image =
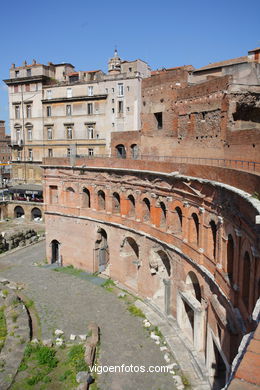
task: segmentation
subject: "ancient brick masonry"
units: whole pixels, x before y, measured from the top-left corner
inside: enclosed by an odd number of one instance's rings
[[[88,162],[78,158],[72,167],[69,160],[55,159],[45,166],[45,186],[47,237],[47,254],[50,262],[60,261],[65,265],[71,264],[91,272],[102,271],[143,297],[148,297],[154,305],[166,315],[173,315],[197,352],[204,358],[211,382],[221,386],[228,380],[232,367],[232,363],[243,335],[255,328],[255,322],[250,318],[259,294],[260,269],[259,264],[259,228],[255,223],[255,216],[260,213],[259,201],[249,201],[244,199],[241,192],[234,187],[227,188],[207,180],[198,181],[184,176],[164,173],[164,163],[159,164],[162,174],[158,174],[158,164],[151,162],[148,170],[134,170],[132,160],[108,159],[96,159]]]

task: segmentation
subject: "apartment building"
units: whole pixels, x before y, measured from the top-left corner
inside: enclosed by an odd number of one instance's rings
[[[120,131],[140,130],[141,88],[142,79],[150,76],[150,68],[143,60],[127,61],[121,60],[116,49],[114,55],[108,62],[108,73],[99,70],[89,71],[76,71],[73,65],[68,63],[55,64],[51,63],[47,65],[39,64],[34,59],[31,65],[24,62],[22,66],[16,67],[14,63],[10,70],[10,78],[4,81],[8,85],[9,93],[9,110],[12,145],[12,158],[13,162],[12,179],[14,183],[41,183],[41,170],[40,166],[44,157],[60,157],[78,155],[103,155],[109,153],[110,147],[111,132]]]

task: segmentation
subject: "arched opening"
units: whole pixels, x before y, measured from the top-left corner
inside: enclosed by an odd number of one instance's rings
[[[233,281],[233,276],[234,258],[234,242],[233,238],[231,234],[228,235],[227,248],[227,273],[230,283],[234,282]]]
[[[90,191],[86,188],[84,188],[82,194],[82,207],[85,208],[89,208],[91,207],[90,198]]]
[[[126,150],[124,145],[122,144],[120,144],[116,146],[116,154],[118,158],[122,158],[125,159],[126,157]]]
[[[210,257],[214,259],[216,259],[216,248],[217,232],[217,228],[216,223],[212,220],[211,219],[209,226],[210,224],[210,231],[209,244],[208,242],[209,247],[208,248]]]
[[[195,273],[191,271],[192,272],[189,272],[186,278],[187,291],[189,291],[200,303],[201,301],[201,290],[198,279]]]
[[[203,333],[205,329],[204,328],[203,314],[201,308],[201,290],[197,276],[194,272],[190,271],[187,276],[185,282],[185,288],[184,292],[180,292],[178,297],[177,308],[177,319],[180,326],[183,330],[196,349],[200,350],[205,336]]]
[[[175,212],[173,214],[173,230],[175,234],[181,234],[182,230],[182,227],[183,217],[181,208],[177,206],[175,209]]]
[[[35,207],[35,209],[34,207],[31,211],[31,219],[35,221],[40,221],[42,217],[42,213],[40,209]]]
[[[106,269],[108,265],[109,261],[109,249],[107,239],[107,234],[105,230],[101,228],[98,231],[97,239],[95,245],[95,250],[97,258],[98,270],[100,272],[104,272]]]
[[[198,217],[196,213],[192,213],[190,223],[190,242],[198,246],[199,242],[199,221]]]
[[[142,202],[143,204],[143,222],[149,222],[150,220],[150,203],[149,199],[145,198],[144,198]]]
[[[243,264],[243,269],[242,288],[242,298],[244,303],[248,310],[249,303],[250,285],[250,265],[251,265],[249,253],[246,251],[244,255]]]
[[[117,214],[121,213],[120,212],[120,197],[118,193],[116,192],[114,192],[112,196],[112,213]]]
[[[52,250],[51,257],[51,263],[56,263],[60,261],[60,243],[56,240],[52,240],[51,245]]]
[[[14,209],[14,218],[24,218],[24,209],[20,206],[16,206]]]
[[[128,199],[128,217],[135,217],[135,197],[134,199],[133,195],[129,195],[127,199]]]
[[[100,190],[99,189],[97,196],[98,194],[98,210],[105,210],[105,203],[106,203],[105,199],[105,195],[104,191]]]
[[[131,147],[131,153],[132,159],[137,159],[139,154],[139,149],[137,144],[132,144]]]
[[[215,341],[213,339],[213,353],[214,359],[212,363],[212,370],[214,374],[213,381],[213,389],[215,390],[219,390],[224,388],[226,383],[226,378],[227,370],[226,365],[221,354]]]
[[[170,314],[171,292],[171,286],[170,282],[171,272],[171,265],[170,260],[166,252],[162,250],[156,251],[158,252],[153,252],[150,261],[150,267],[152,275],[157,279],[155,282],[155,292],[153,296],[153,300],[157,307],[161,310],[167,314]]]
[[[68,187],[67,189],[66,187],[66,202],[68,202],[68,207],[69,205],[69,203],[74,200],[75,191],[74,190],[72,187]]]
[[[167,214],[166,207],[164,203],[165,202],[160,202],[161,215],[160,222],[160,227],[165,228],[166,228],[167,222]]]
[[[123,259],[124,263],[123,265],[124,267],[124,271],[125,283],[130,287],[134,289],[138,288],[137,287],[138,275],[138,270],[140,266],[139,259],[139,249],[138,245],[135,240],[131,237],[126,237],[123,242],[121,246],[120,254]]]

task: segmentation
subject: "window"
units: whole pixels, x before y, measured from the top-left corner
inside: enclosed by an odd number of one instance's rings
[[[18,93],[18,85],[15,85],[14,88],[14,93]]]
[[[20,161],[21,159],[21,151],[17,151],[17,161]]]
[[[113,107],[112,109],[112,113],[116,112],[115,111]]]
[[[94,154],[94,149],[93,148],[89,148],[88,150],[88,154],[89,156],[93,156]]]
[[[15,119],[20,119],[20,107],[21,106],[17,105],[15,107]]]
[[[112,88],[112,92],[114,93],[114,88]]]
[[[72,96],[72,88],[67,88],[67,98],[71,98]]]
[[[87,106],[87,113],[88,115],[92,115],[93,113],[93,103],[88,103]]]
[[[67,127],[67,139],[72,139],[72,128],[71,127]]]
[[[154,113],[155,118],[157,123],[157,129],[162,129],[163,125],[163,121],[162,112],[156,112],[158,113]]]
[[[132,67],[129,67],[129,72],[132,72]]]
[[[28,141],[32,141],[32,130],[30,127],[27,131],[27,137]]]
[[[90,125],[88,127],[88,139],[93,139],[94,137],[94,127]]]
[[[52,97],[52,91],[51,90],[47,90],[47,99],[51,99]]]
[[[31,77],[31,69],[27,69],[27,77]]]
[[[15,73],[15,78],[19,77],[19,70],[16,70]]]
[[[17,143],[19,143],[21,139],[21,133],[20,129],[17,129],[16,132],[16,139]]]
[[[26,92],[30,92],[30,84],[26,84],[25,86],[25,90]]]
[[[48,128],[47,131],[47,139],[50,140],[53,138],[53,133],[52,128]]]
[[[124,85],[121,83],[119,83],[118,86],[118,96],[123,96],[124,94]]]
[[[32,149],[28,149],[28,160],[32,161],[33,159],[33,150]]]
[[[48,149],[48,157],[53,157],[53,149]]]
[[[71,155],[71,149],[69,147],[67,150],[67,156],[70,157]]]
[[[88,96],[93,96],[93,86],[88,86]]]
[[[47,117],[51,117],[51,106],[47,106],[46,109],[47,113]]]
[[[118,113],[123,113],[123,101],[118,101]]]
[[[27,118],[31,118],[31,112],[32,106],[30,105],[26,105],[26,116]]]
[[[71,116],[72,112],[72,106],[70,105],[66,105],[66,114],[67,116]]]
[[[127,85],[127,91],[131,90],[130,89],[129,85],[128,87]]]
[[[112,99],[112,103],[114,103],[114,99]]]

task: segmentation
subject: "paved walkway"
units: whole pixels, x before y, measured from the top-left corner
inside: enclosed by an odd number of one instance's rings
[[[50,338],[56,328],[63,329],[67,338],[71,334],[85,334],[88,321],[95,321],[101,328],[101,349],[99,361],[100,365],[141,365],[146,367],[151,366],[165,366],[163,354],[155,343],[148,336],[148,332],[143,328],[141,319],[133,316],[126,310],[125,303],[114,294],[88,281],[43,267],[32,266],[34,262],[42,261],[45,257],[45,241],[37,244],[0,257],[0,276],[16,282],[21,282],[25,284],[24,293],[35,302],[35,306],[40,317],[43,338]],[[154,374],[146,372],[144,373],[109,373],[100,375],[98,383],[100,390],[175,390],[171,374],[159,373]]]

